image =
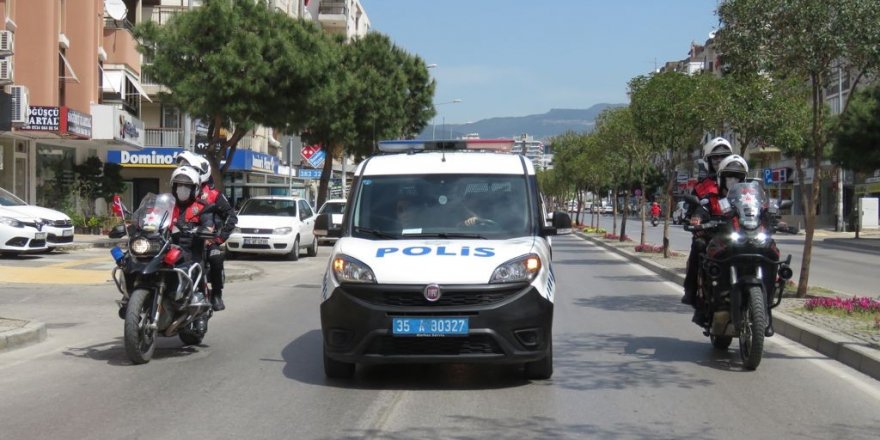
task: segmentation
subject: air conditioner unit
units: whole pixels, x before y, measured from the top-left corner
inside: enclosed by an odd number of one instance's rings
[[[27,87],[19,85],[12,86],[7,86],[6,91],[11,95],[12,101],[12,124],[15,126],[21,126],[26,125],[28,120],[29,100],[28,91]]]
[[[7,30],[2,30],[0,33],[0,56],[6,56],[14,54],[14,33]]]
[[[14,82],[13,67],[13,62],[11,58],[0,59],[0,84],[9,84]]]

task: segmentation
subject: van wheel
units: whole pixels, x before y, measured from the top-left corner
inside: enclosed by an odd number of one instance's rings
[[[318,247],[319,245],[317,237],[314,237],[313,240],[312,244],[307,249],[307,255],[310,257],[316,257],[318,253]]]

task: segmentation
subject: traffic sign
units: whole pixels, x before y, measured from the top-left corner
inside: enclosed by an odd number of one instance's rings
[[[767,185],[773,183],[773,170],[769,169],[764,169],[763,172],[764,181]]]

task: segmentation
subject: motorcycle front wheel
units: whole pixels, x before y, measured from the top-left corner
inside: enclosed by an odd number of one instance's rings
[[[767,325],[764,295],[761,286],[750,286],[748,293],[748,303],[743,315],[743,321],[739,336],[740,354],[745,368],[751,370],[755,370],[762,360],[765,329]]]
[[[158,330],[151,327],[152,321],[151,308],[153,299],[151,291],[144,289],[137,289],[131,294],[126,311],[124,329],[124,346],[126,354],[130,361],[135,364],[143,364],[149,362],[156,348]]]

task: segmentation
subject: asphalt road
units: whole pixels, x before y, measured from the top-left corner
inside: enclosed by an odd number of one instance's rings
[[[262,278],[230,285],[225,299],[229,308],[212,319],[204,346],[183,349],[175,337],[162,341],[153,362],[137,367],[126,362],[121,343],[122,326],[113,302],[118,295],[111,285],[58,286],[0,285],[0,309],[4,315],[44,321],[50,327],[47,341],[0,354],[0,439],[59,438],[250,438],[344,439],[481,438],[510,439],[544,438],[875,438],[879,429],[880,387],[876,381],[778,336],[768,340],[764,361],[756,372],[743,371],[736,351],[716,352],[689,319],[689,310],[678,303],[679,287],[573,236],[554,238],[554,262],[558,284],[554,329],[555,374],[551,380],[528,382],[517,368],[467,365],[406,365],[361,367],[351,381],[329,381],[323,376],[318,311],[321,277],[328,252],[296,262],[261,260]]]
[[[824,246],[820,239],[814,239],[810,269],[810,285],[819,286],[854,295],[875,297],[880,295],[880,289],[876,281],[877,277],[876,273],[880,258],[875,253]],[[795,282],[799,279],[805,235],[776,234],[774,238],[783,256],[792,255],[792,266]],[[687,253],[690,248],[691,234],[683,230],[681,226],[669,224],[671,248]],[[662,244],[663,224],[653,227],[648,221],[646,231],[648,243]],[[628,220],[626,234],[638,243],[641,233],[641,222],[636,220]],[[612,220],[611,216],[601,216],[600,225],[611,232]],[[590,221],[588,216],[583,222],[589,225]],[[620,226],[620,219],[618,219],[618,229]]]

